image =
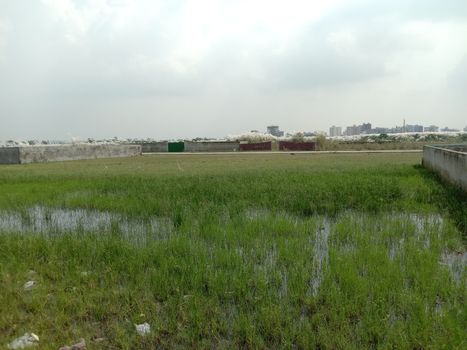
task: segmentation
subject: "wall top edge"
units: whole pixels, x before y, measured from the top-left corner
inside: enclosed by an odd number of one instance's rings
[[[16,146],[8,147],[0,146],[0,149],[16,149],[35,148],[45,148],[72,147],[89,147],[110,146],[140,146],[140,144],[133,144],[129,143],[127,144],[63,144],[41,145],[32,145]]]
[[[428,148],[446,151],[451,153],[455,153],[463,155],[467,155],[467,144],[451,144],[447,145],[424,145],[424,148]],[[466,150],[456,150],[456,148],[461,148]]]

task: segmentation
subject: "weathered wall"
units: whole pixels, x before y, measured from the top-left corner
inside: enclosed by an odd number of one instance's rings
[[[313,142],[297,142],[283,141],[279,141],[279,150],[284,151],[314,151],[315,149],[315,143]]]
[[[270,141],[266,142],[256,143],[250,143],[240,144],[240,151],[271,151],[272,147],[272,142]]]
[[[447,147],[455,151],[467,153],[467,144],[462,144],[458,145],[448,145]]]
[[[53,145],[26,147],[19,147],[19,157],[20,163],[30,163],[43,162],[60,161],[77,160],[102,158],[125,157],[140,155],[141,153],[141,145],[112,145],[108,144],[96,145],[79,144],[77,145]]]
[[[18,164],[20,163],[19,154],[19,147],[1,147],[0,150],[0,164]]]
[[[205,142],[201,142],[185,141],[185,151],[188,152],[226,152],[239,151],[240,146],[239,142],[227,142],[221,141]]]
[[[168,152],[168,142],[149,142],[147,143],[143,143],[141,144],[143,153],[151,153]]]
[[[463,147],[456,146],[449,149],[451,147],[443,148],[446,146],[424,146],[423,153],[423,165],[427,168],[435,172],[445,180],[457,185],[458,185],[467,191],[467,153],[458,151],[455,149],[463,149]]]

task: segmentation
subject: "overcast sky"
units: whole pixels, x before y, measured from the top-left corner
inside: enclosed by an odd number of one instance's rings
[[[151,137],[156,139],[203,137],[221,137],[255,129],[263,131],[270,124],[277,124],[285,131],[328,131],[330,125],[346,126],[370,121],[375,126],[389,127],[406,123],[462,128],[467,126],[467,0],[461,0],[212,0],[0,0],[0,140],[83,137]]]

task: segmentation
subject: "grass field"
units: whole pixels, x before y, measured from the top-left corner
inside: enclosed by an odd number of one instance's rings
[[[467,280],[465,243],[467,234],[467,195],[441,182],[420,166],[421,154],[247,155],[163,155],[118,159],[7,166],[0,167],[0,347],[26,332],[33,332],[40,336],[40,349],[56,349],[84,338],[90,349],[218,348],[304,348],[337,349],[388,348],[412,349],[465,348],[467,323]],[[151,333],[144,337],[138,336],[134,325],[144,322],[151,324]],[[24,290],[23,284],[31,280],[36,282],[31,290]]]

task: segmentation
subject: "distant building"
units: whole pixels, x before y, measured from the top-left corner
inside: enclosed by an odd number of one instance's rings
[[[454,129],[448,128],[447,126],[444,128],[440,130],[443,132],[457,132],[460,130],[456,129]]]
[[[360,135],[361,133],[361,126],[352,125],[354,126],[349,126],[346,128],[345,135],[347,136]]]
[[[408,132],[422,132],[424,131],[424,127],[421,125],[406,125],[405,129],[407,133]]]
[[[439,131],[439,127],[434,125],[430,125],[432,126],[424,127],[424,132],[437,132]]]
[[[376,134],[385,134],[389,133],[389,129],[387,128],[379,127],[377,127],[373,129],[372,128],[371,133]]]
[[[463,131],[467,132],[467,125],[463,130]]]
[[[360,132],[366,134],[367,134],[371,133],[372,125],[371,123],[364,123],[359,127],[361,128]]]
[[[342,134],[342,128],[333,125],[333,126],[330,127],[329,132],[329,136],[333,137],[337,136],[341,136]]]
[[[279,126],[275,125],[270,125],[272,126],[267,126],[267,133],[277,137],[282,137],[284,134],[284,132],[279,129]]]

